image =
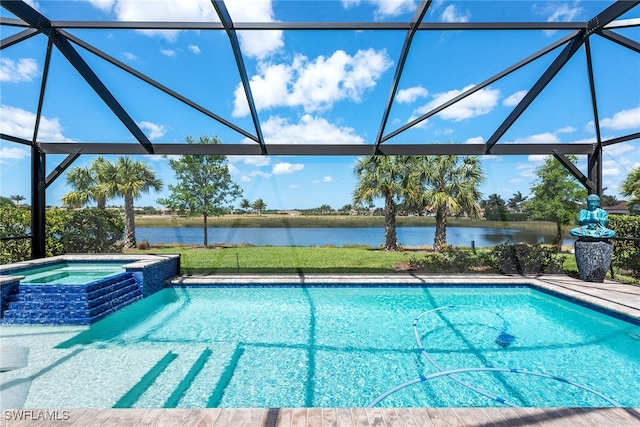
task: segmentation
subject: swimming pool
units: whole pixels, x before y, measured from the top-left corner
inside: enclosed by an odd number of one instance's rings
[[[445,375],[405,387],[383,399],[382,406],[503,406],[460,382],[519,406],[595,407],[610,406],[612,401],[624,406],[640,406],[640,327],[527,287],[273,287],[180,287],[164,289],[82,330],[51,329],[35,351],[45,353],[52,366],[32,379],[24,407],[364,407],[393,387],[421,376],[432,376],[443,370],[462,370],[470,368],[505,368],[544,374],[548,377],[499,372],[473,371],[457,374],[458,383]],[[428,362],[417,344],[413,327],[419,315],[418,338],[438,368]],[[513,338],[508,344],[498,339],[506,333]],[[3,381],[12,381],[10,373],[3,373]],[[26,331],[6,329],[18,335]]]

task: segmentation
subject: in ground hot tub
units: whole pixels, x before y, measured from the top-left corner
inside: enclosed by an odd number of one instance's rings
[[[179,274],[179,255],[156,256],[152,255],[135,256],[123,255],[67,255],[7,265],[0,267],[0,284],[2,288],[1,319],[2,323],[31,324],[90,324],[138,300],[154,293],[163,287],[165,280]]]

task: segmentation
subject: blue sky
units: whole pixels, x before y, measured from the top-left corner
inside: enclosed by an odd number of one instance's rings
[[[405,31],[240,31],[240,43],[266,143],[371,144],[376,138],[405,35]],[[227,35],[221,31],[182,31],[74,30],[68,32],[254,134],[252,123]],[[567,35],[568,31],[421,31],[414,39],[385,132],[391,132],[432,108]],[[353,171],[356,157],[229,156],[232,177],[244,190],[244,198],[265,200],[269,209],[313,208],[325,204],[338,208],[349,203],[356,181]],[[558,54],[556,50],[384,143],[484,143]],[[180,103],[80,47],[75,47],[153,142],[183,143],[185,137],[216,136],[226,143],[250,143],[242,135]],[[595,134],[584,48],[581,49],[502,138],[499,143],[537,142],[548,143],[595,142]],[[48,142],[137,142],[58,51],[53,53],[38,140]],[[602,136],[606,139],[640,131],[640,55],[604,39],[592,36],[591,43]],[[408,21],[414,13],[417,0],[348,0],[312,1],[226,0],[231,18],[238,22],[305,22]],[[31,140],[43,69],[46,38],[40,35],[0,51],[0,132]],[[51,20],[166,21],[218,21],[210,0],[153,1],[107,0],[38,1],[29,3]],[[612,1],[434,1],[424,22],[547,21],[586,21],[610,5]],[[481,189],[485,196],[496,192],[506,200],[518,191],[528,196],[534,170],[545,158],[541,156],[488,156],[481,158],[488,179]],[[30,196],[30,153],[26,146],[2,140],[0,144],[0,194]],[[606,147],[603,166],[605,193],[620,197],[619,186],[630,170],[640,166],[640,141],[636,140]],[[147,195],[136,201],[137,206],[157,205],[156,199],[168,196],[167,184],[174,182],[167,160],[157,156],[141,156],[165,183],[164,191]],[[47,189],[47,204],[60,206],[63,195],[70,190],[63,175]],[[640,43],[640,26],[615,30],[626,37]],[[48,155],[47,170],[52,171],[65,156]],[[83,154],[72,166],[85,166],[95,158]],[[619,19],[640,19],[640,6]],[[19,31],[15,28],[2,27],[2,39]],[[585,172],[586,158],[581,157],[579,167]],[[13,17],[3,8],[0,16]]]

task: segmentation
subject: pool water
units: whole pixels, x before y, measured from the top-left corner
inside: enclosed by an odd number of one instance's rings
[[[528,288],[368,287],[325,287],[191,288],[167,288],[100,321],[56,345],[53,351],[64,352],[64,361],[33,381],[26,406],[40,407],[364,407],[395,385],[443,370],[488,367],[514,368],[559,377],[565,380],[500,372],[469,372],[455,375],[457,379],[520,406],[555,407],[612,406],[600,396],[569,383],[581,384],[624,406],[640,407],[640,327]],[[502,405],[444,376],[403,388],[382,400],[381,406],[485,407]],[[427,352],[440,368],[428,362],[417,346],[413,328],[414,321],[421,313],[439,308],[422,316],[417,325],[418,335]],[[506,333],[511,337],[506,344],[498,339]]]
[[[124,272],[123,263],[89,262],[73,262],[71,263],[57,263],[37,268],[30,269],[19,273],[10,273],[26,276],[21,281],[22,284],[54,284],[59,285],[63,284],[76,285],[80,285],[87,284],[93,281],[116,274]]]

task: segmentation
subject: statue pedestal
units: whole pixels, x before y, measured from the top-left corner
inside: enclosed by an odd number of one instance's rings
[[[606,240],[577,240],[574,245],[576,261],[581,280],[589,282],[603,282],[611,263],[613,251],[613,246]]]

